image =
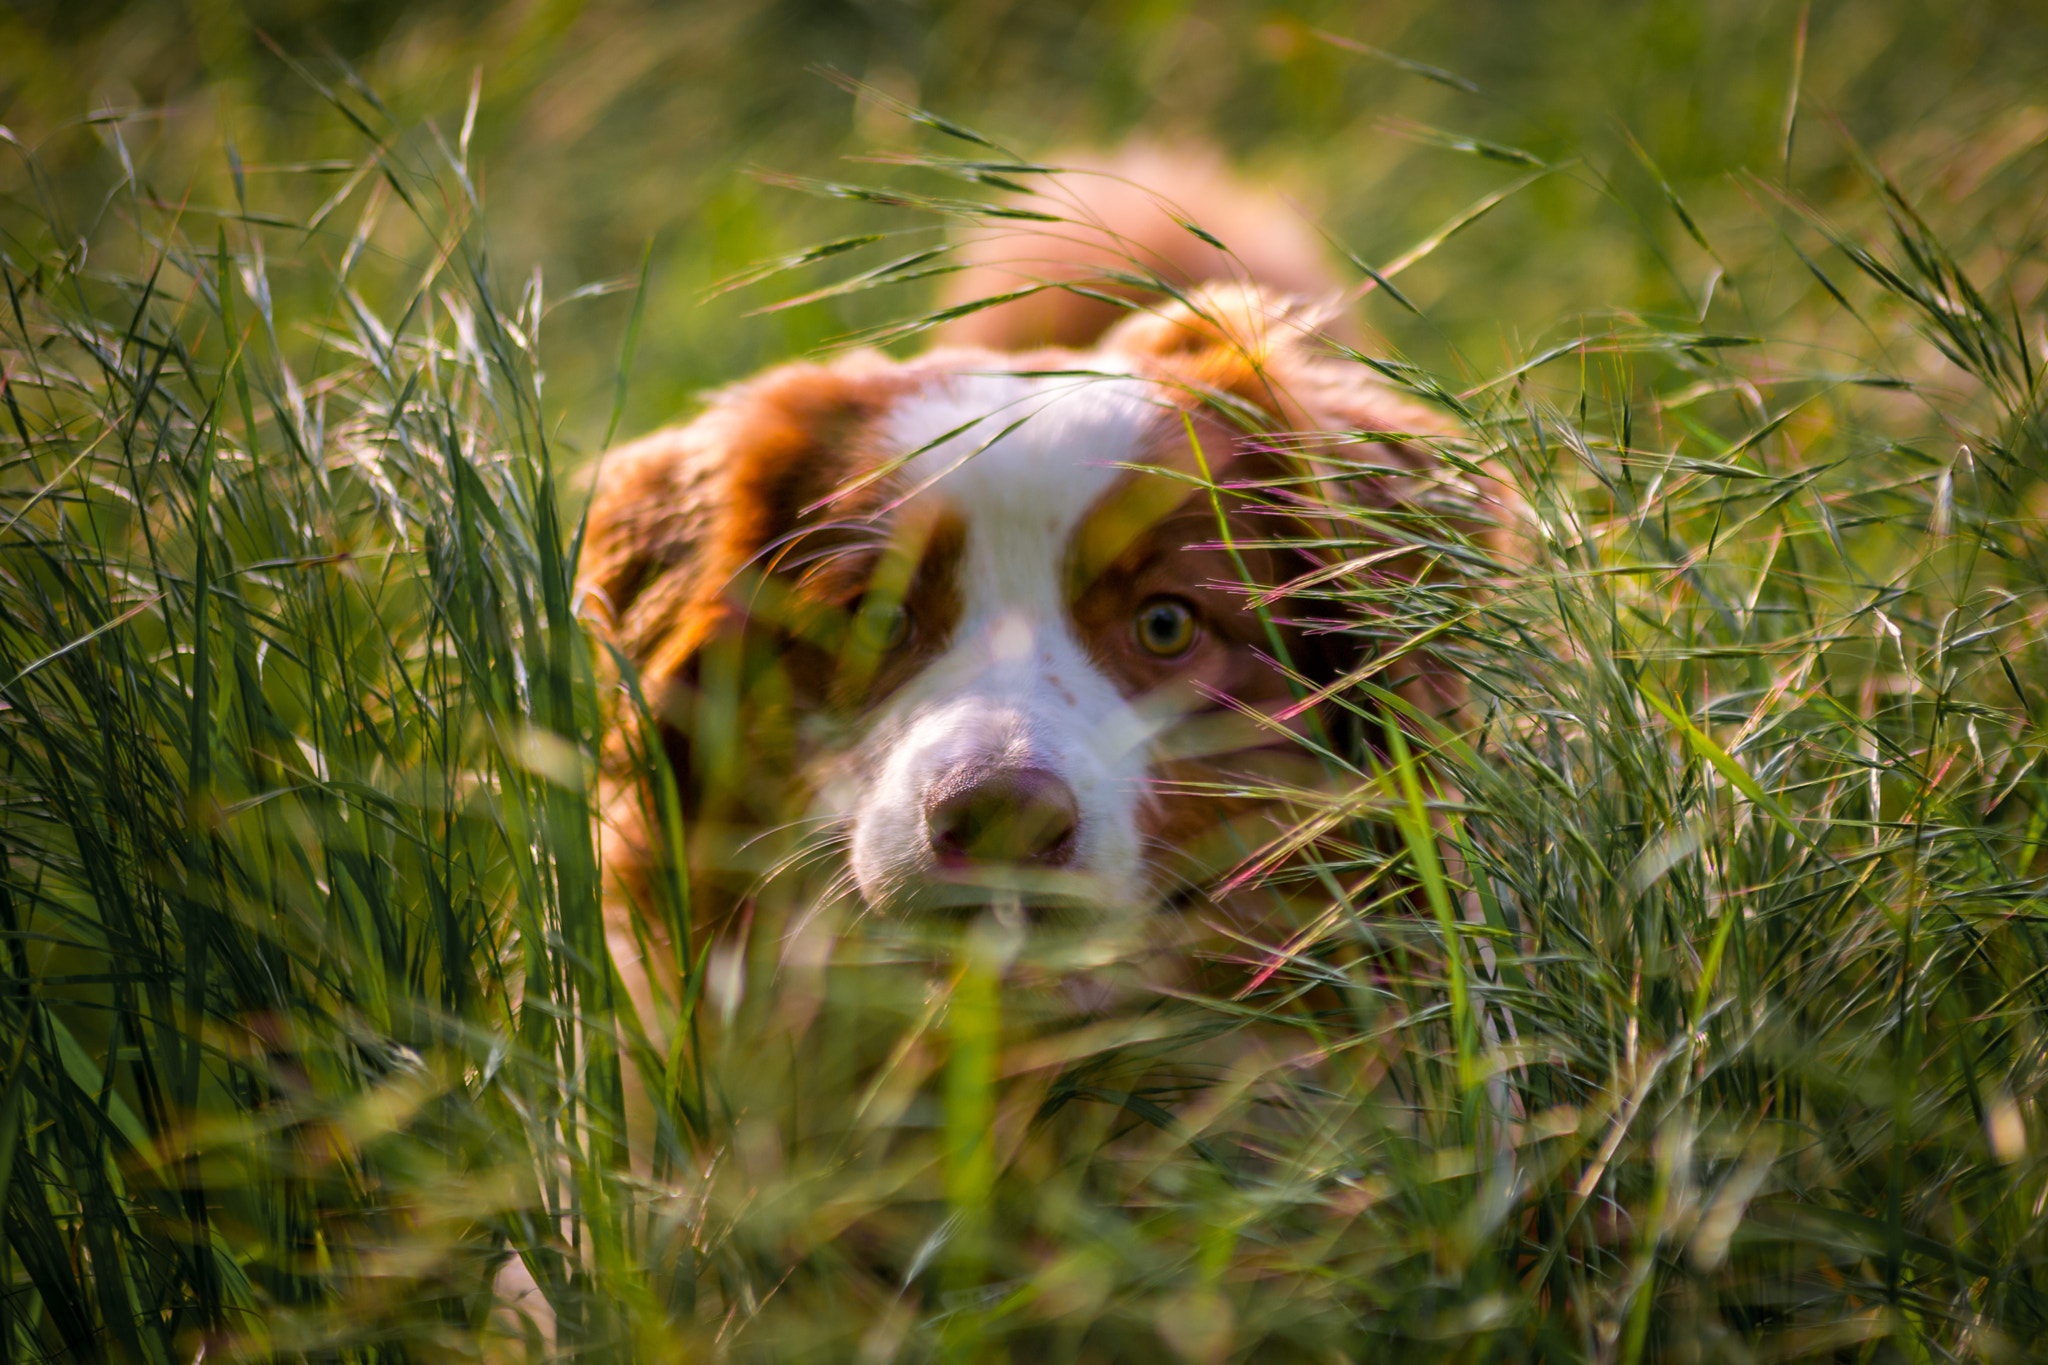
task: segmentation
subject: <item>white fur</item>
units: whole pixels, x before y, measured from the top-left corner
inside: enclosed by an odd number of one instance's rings
[[[1044,767],[1063,779],[1076,795],[1079,817],[1072,865],[1092,899],[1111,906],[1137,903],[1143,884],[1136,815],[1144,791],[1150,725],[1088,656],[1068,619],[1064,573],[1070,540],[1084,515],[1113,485],[1162,415],[1140,380],[957,374],[903,403],[890,421],[887,438],[906,466],[917,500],[937,500],[961,517],[966,529],[960,620],[944,652],[886,702],[855,752],[834,804],[852,821],[852,869],[865,897],[878,902],[929,874],[935,865],[925,826],[925,793],[936,779],[961,762],[993,761]],[[927,450],[922,448],[970,421],[975,425]]]

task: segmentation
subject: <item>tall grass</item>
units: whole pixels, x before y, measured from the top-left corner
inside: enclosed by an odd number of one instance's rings
[[[621,1073],[581,757],[594,716],[588,655],[568,612],[573,528],[561,515],[534,363],[542,294],[500,300],[465,218],[466,167],[447,147],[432,171],[380,150],[360,170],[381,182],[359,224],[303,230],[237,211],[190,213],[132,180],[114,185],[105,219],[77,230],[13,202],[6,251],[6,535],[0,654],[4,685],[8,1058],[0,1171],[7,1202],[5,1337],[11,1355],[170,1360],[231,1346],[258,1354],[410,1349],[466,1336],[485,1319],[494,1265],[519,1246],[551,1287],[585,1272],[549,1251],[558,1217],[608,1254],[623,1216],[596,1172],[612,1168]],[[322,311],[273,311],[273,251],[325,261]],[[418,214],[439,190],[457,213],[421,219],[414,259],[382,257],[375,215],[388,195]]]
[[[1287,933],[1235,944],[1195,995],[1081,1015],[1054,984],[1078,961],[1113,979],[1131,944],[1097,933],[931,937],[815,900],[800,876],[760,895],[743,952],[683,960],[680,998],[630,1009],[603,930],[591,774],[611,663],[572,616],[577,528],[542,380],[554,310],[538,275],[514,288],[484,252],[464,132],[398,126],[362,91],[334,90],[334,109],[369,135],[348,166],[306,168],[303,214],[188,202],[115,163],[98,217],[73,224],[58,197],[6,203],[0,661],[7,1050],[0,1090],[0,1341],[13,1357],[984,1359],[2025,1359],[2048,1331],[2043,1090],[2043,436],[2040,323],[1951,256],[1904,191],[1873,173],[1851,199],[1878,208],[1882,230],[1837,228],[1775,181],[1749,185],[1767,235],[1740,250],[1669,199],[1720,274],[1688,318],[1617,314],[1453,374],[1360,357],[1469,425],[1447,454],[1507,471],[1532,509],[1521,561],[1493,563],[1448,520],[1385,521],[1339,500],[1328,553],[1366,558],[1394,534],[1488,582],[1392,591],[1366,567],[1324,585],[1316,613],[1369,618],[1382,658],[1419,635],[1467,675],[1477,724],[1456,733],[1405,710],[1385,670],[1340,693],[1342,791],[1294,798],[1329,833],[1275,876]],[[1002,182],[1032,173],[984,142],[970,166],[922,155],[890,185],[891,202],[959,210],[930,175]],[[653,1096],[652,1160],[628,1155],[628,1093]],[[1409,252],[1370,264],[1391,308]],[[687,942],[687,887],[663,906]],[[527,1277],[547,1304],[503,1305]],[[633,324],[606,346],[631,368]]]

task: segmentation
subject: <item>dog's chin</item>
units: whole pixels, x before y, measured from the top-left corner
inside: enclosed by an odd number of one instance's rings
[[[922,919],[944,924],[971,921],[990,915],[1003,922],[1031,928],[1083,928],[1129,919],[1139,908],[1127,890],[1113,879],[1082,871],[1006,864],[943,864],[934,862],[861,887],[870,909],[895,918]]]
[[[929,869],[922,875],[897,878],[887,896],[862,895],[868,906],[861,934],[895,963],[956,964],[963,953],[999,965],[1005,980],[1036,1003],[1025,1008],[1061,1018],[1102,1014],[1124,1003],[1151,999],[1149,964],[1157,951],[1154,907],[1131,899],[1101,877],[1071,870],[992,865]]]

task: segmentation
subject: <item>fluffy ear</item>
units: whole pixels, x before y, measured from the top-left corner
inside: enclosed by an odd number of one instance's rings
[[[1192,291],[1183,302],[1131,315],[1104,336],[1102,349],[1189,384],[1197,392],[1208,391],[1253,406],[1281,429],[1302,429],[1308,416],[1292,393],[1293,381],[1310,363],[1325,312],[1296,297],[1274,294],[1255,285],[1215,285]]]
[[[698,578],[696,571],[718,499],[722,450],[713,413],[689,425],[664,429],[603,455],[586,521],[577,582],[582,611],[604,624],[629,655],[638,654],[653,619],[672,617]]]
[[[602,460],[586,523],[578,592],[610,629],[623,654],[639,669],[651,697],[676,676],[735,608],[728,594],[735,580],[780,538],[800,529],[862,467],[864,434],[888,402],[912,381],[904,369],[873,353],[856,353],[827,365],[789,364],[721,393],[701,415],[686,425],[665,429],[611,452]]]
[[[650,781],[653,755],[664,755],[677,783],[696,934],[725,933],[755,877],[753,836],[775,825],[786,793],[747,779],[749,773],[793,770],[793,758],[776,750],[777,726],[741,709],[759,693],[771,707],[786,660],[783,640],[772,630],[748,629],[758,590],[781,552],[802,533],[863,510],[833,497],[873,462],[867,436],[886,404],[917,380],[913,371],[873,354],[853,354],[826,365],[785,365],[719,394],[692,422],[651,434],[604,456],[587,516],[578,581],[581,604],[636,672],[652,715],[652,729],[633,724],[633,708],[621,704],[607,731],[600,787],[605,862],[621,894],[616,905],[648,913],[660,902],[651,894],[671,856],[658,832],[666,827],[662,793]],[[636,953],[634,934],[614,923],[615,946],[625,961]],[[666,955],[657,953],[647,970],[665,976]],[[657,919],[647,926],[659,937],[672,929]],[[750,669],[765,685],[751,688]]]
[[[1358,431],[1449,436],[1457,430],[1452,423],[1377,383],[1363,366],[1331,354],[1324,340],[1334,312],[1329,302],[1276,294],[1254,285],[1220,285],[1193,291],[1184,302],[1130,316],[1104,338],[1104,348],[1256,407],[1274,424],[1272,429],[1300,435],[1323,432],[1341,438]],[[1396,459],[1421,463],[1433,458],[1421,452],[1406,452]]]

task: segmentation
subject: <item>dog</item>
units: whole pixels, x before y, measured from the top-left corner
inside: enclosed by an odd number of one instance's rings
[[[1509,495],[1438,448],[1459,430],[1331,348],[1342,291],[1297,212],[1236,180],[1207,154],[1130,149],[1051,180],[1028,202],[1058,219],[969,238],[935,347],[905,360],[866,350],[780,365],[713,395],[700,414],[605,455],[585,523],[579,590],[629,684],[604,759],[604,845],[619,887],[612,946],[629,959],[674,931],[713,941],[732,933],[773,873],[813,857],[830,869],[819,894],[845,894],[867,914],[917,920],[1000,903],[1028,917],[1137,916],[1200,895],[1288,824],[1273,791],[1327,788],[1324,695],[1363,665],[1372,632],[1339,603],[1285,591],[1342,573],[1326,546],[1332,509],[1363,510],[1385,533],[1371,573],[1419,578],[1433,570],[1403,543],[1405,518],[1425,516],[1480,538]],[[1401,661],[1397,689],[1423,711],[1454,715],[1463,696],[1455,674],[1422,650]],[[686,886],[694,924],[684,930],[633,915],[668,882]]]
[[[601,760],[599,835],[613,890],[606,907],[609,948],[646,1036],[658,1049],[693,990],[728,999],[757,907],[780,893],[785,955],[811,905],[841,902],[896,925],[990,917],[1028,926],[1118,924],[1160,947],[1143,990],[1186,983],[1186,908],[1221,909],[1242,931],[1271,927],[1261,891],[1231,873],[1275,856],[1301,812],[1345,783],[1338,731],[1359,709],[1330,701],[1366,672],[1414,712],[1457,723],[1466,698],[1457,672],[1330,585],[1360,576],[1396,586],[1444,573],[1420,543],[1448,532],[1493,555],[1516,516],[1512,493],[1443,448],[1464,438],[1457,425],[1379,383],[1352,353],[1342,287],[1298,211],[1232,175],[1206,150],[1137,147],[1071,164],[1021,203],[1039,217],[1003,221],[960,242],[935,346],[909,359],[866,350],[779,365],[712,395],[698,415],[609,452],[600,459],[580,549],[578,601],[619,674]],[[506,1319],[553,1337],[552,1309],[516,1260],[497,1279]],[[628,1083],[626,1128],[643,1174],[652,1094]],[[1111,997],[1068,981],[1068,996],[1092,1010]]]

